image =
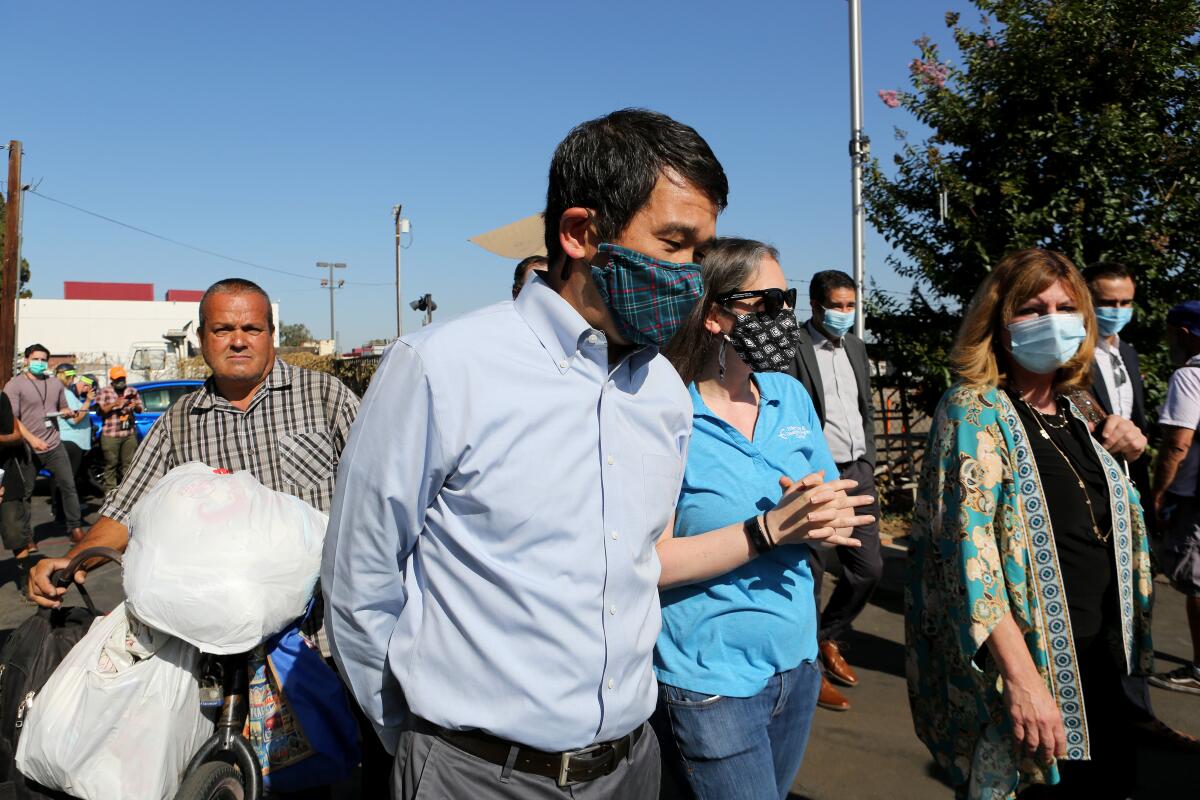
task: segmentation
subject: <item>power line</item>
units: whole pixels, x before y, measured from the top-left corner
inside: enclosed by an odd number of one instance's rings
[[[31,194],[54,203],[102,220],[174,245],[223,260],[253,268],[297,278],[309,282],[313,281],[310,276],[273,267],[231,256],[212,250],[168,237],[50,196],[31,188],[26,190]],[[392,286],[391,282],[347,282],[347,285],[370,286]]]

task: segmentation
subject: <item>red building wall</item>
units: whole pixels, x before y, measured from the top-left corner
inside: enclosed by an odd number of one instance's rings
[[[120,300],[153,301],[154,297],[153,283],[129,283],[64,281],[64,299],[73,300]]]
[[[166,292],[166,301],[181,302],[199,302],[203,298],[204,290],[187,290],[171,289]]]

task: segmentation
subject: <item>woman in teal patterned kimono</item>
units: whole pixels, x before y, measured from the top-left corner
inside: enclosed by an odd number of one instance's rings
[[[956,787],[958,798],[1129,797],[1134,771],[1119,676],[1151,668],[1150,617],[1151,574],[1141,504],[1124,468],[1144,451],[1146,440],[1127,419],[1102,416],[1085,391],[1097,333],[1089,293],[1073,264],[1058,253],[1033,248],[1009,255],[990,273],[968,309],[951,354],[957,382],[942,399],[934,418],[922,474],[909,556],[906,601],[907,678],[916,732]]]

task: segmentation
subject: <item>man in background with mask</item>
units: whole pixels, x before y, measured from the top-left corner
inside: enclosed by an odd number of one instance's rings
[[[65,387],[60,380],[52,379],[48,368],[49,352],[42,344],[32,344],[24,350],[25,369],[9,380],[3,389],[10,401],[23,438],[32,451],[34,458],[23,461],[21,467],[24,486],[23,509],[23,525],[26,542],[33,543],[30,511],[35,481],[39,467],[51,472],[61,499],[65,525],[72,542],[79,542],[83,536],[79,499],[69,456],[61,440],[58,423],[60,417],[71,414],[65,395]]]
[[[109,384],[100,391],[97,401],[102,422],[100,441],[104,464],[104,491],[106,495],[111,492],[123,481],[131,466],[137,449],[135,414],[144,408],[137,389],[127,385],[127,373],[123,366],[115,365],[109,369]]]
[[[852,333],[858,302],[856,286],[850,275],[834,269],[815,273],[809,285],[812,318],[799,329],[797,353],[788,372],[802,382],[815,404],[828,445],[841,477],[859,482],[848,494],[876,496],[874,476],[876,457],[873,407],[870,389],[870,366],[864,342]],[[877,502],[858,511],[874,516],[876,522],[854,529],[853,536],[863,543],[860,548],[838,547],[833,550],[841,564],[843,574],[819,619],[818,642],[825,673],[818,702],[821,707],[840,711],[849,710],[850,702],[833,683],[851,687],[858,683],[857,675],[841,653],[839,642],[865,606],[883,574],[878,523],[880,512]],[[818,610],[824,569],[821,551],[809,548]]]
[[[729,188],[722,167],[697,131],[658,113],[632,108],[581,124],[557,147],[550,168],[544,226],[550,268],[532,275],[515,299],[406,336],[390,346],[366,394],[339,469],[321,573],[333,656],[394,757],[393,798],[410,798],[432,780],[446,797],[652,799],[659,793],[659,749],[647,721],[657,702],[651,655],[660,626],[655,545],[677,502],[693,412],[689,395],[672,366],[658,354],[703,293],[697,260],[711,239]]]

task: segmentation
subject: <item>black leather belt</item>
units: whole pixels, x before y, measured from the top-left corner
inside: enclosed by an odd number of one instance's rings
[[[628,735],[609,742],[598,743],[582,749],[559,752],[546,752],[531,748],[476,730],[457,731],[434,725],[424,720],[418,720],[417,731],[434,734],[451,745],[471,755],[502,767],[509,766],[509,758],[515,747],[516,755],[511,764],[513,770],[552,778],[561,787],[593,780],[612,773],[629,754],[640,738],[645,725],[640,726]]]

